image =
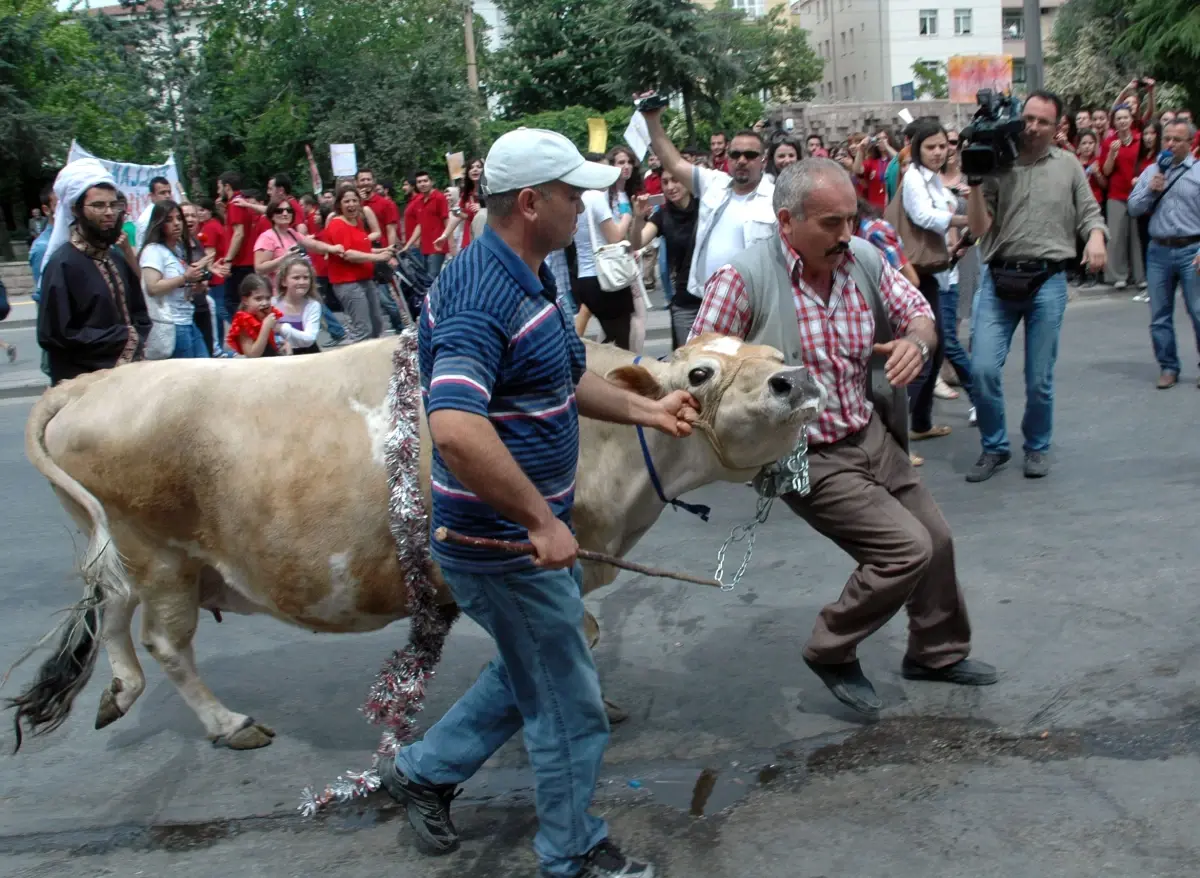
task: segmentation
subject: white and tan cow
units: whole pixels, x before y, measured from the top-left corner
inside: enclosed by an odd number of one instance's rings
[[[37,734],[58,727],[90,674],[101,644],[109,655],[113,678],[101,698],[97,729],[125,715],[146,685],[131,636],[131,617],[140,602],[143,611],[142,642],[200,719],[209,738],[242,749],[267,745],[273,732],[221,704],[198,675],[191,647],[200,609],[265,614],[320,633],[376,630],[407,615],[406,597],[388,521],[389,488],[382,455],[395,339],[370,342],[316,356],[255,360],[181,360],[136,364],[81,377],[47,391],[29,416],[26,452],[90,540],[83,566],[86,591],[59,646],[15,703],[20,721]],[[824,394],[803,368],[787,367],[776,350],[711,335],[695,341],[665,362],[634,363],[631,355],[611,347],[588,345],[588,368],[647,396],[687,387],[700,401],[710,428],[683,440],[646,430],[646,438],[666,496],[673,497],[715,480],[744,481],[756,468],[784,456],[823,403]],[[664,509],[649,480],[635,429],[583,419],[574,521],[581,546],[618,555],[628,552]],[[587,591],[613,581],[615,568],[588,568]],[[423,430],[422,479],[428,492],[429,439]],[[442,601],[453,600],[441,584]]]

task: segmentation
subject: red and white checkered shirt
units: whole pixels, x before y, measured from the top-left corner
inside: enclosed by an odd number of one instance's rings
[[[814,379],[822,383],[829,395],[826,409],[809,429],[810,443],[817,445],[833,443],[867,427],[873,408],[866,395],[866,383],[875,334],[872,309],[851,278],[849,267],[853,257],[849,253],[835,272],[828,304],[801,278],[802,259],[781,234],[780,241],[790,272],[801,342],[803,363]],[[702,305],[691,331],[693,337],[703,332],[714,332],[744,338],[752,323],[750,301],[742,277],[731,265],[725,265],[708,280]],[[897,338],[906,334],[913,318],[934,319],[932,309],[920,292],[885,260],[881,280],[881,295]]]

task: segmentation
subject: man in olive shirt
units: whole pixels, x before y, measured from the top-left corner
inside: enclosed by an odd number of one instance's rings
[[[1053,145],[1057,122],[1063,111],[1060,99],[1051,92],[1037,91],[1027,97],[1023,111],[1024,130],[1016,163],[980,181],[972,179],[967,211],[970,231],[980,242],[982,268],[972,336],[972,396],[977,408],[982,454],[965,478],[970,482],[985,481],[1010,459],[1001,377],[1014,333],[1022,318],[1026,325],[1026,406],[1023,425],[1026,478],[1039,478],[1048,475],[1053,413],[1053,374],[1067,299],[1067,272],[1076,256],[1077,237],[1087,241],[1083,261],[1094,274],[1105,267],[1107,229],[1077,157]]]

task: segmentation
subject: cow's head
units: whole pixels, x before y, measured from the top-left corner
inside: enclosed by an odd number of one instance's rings
[[[701,418],[710,433],[714,448],[727,469],[752,470],[781,459],[791,452],[805,427],[824,409],[827,393],[803,366],[786,366],[781,352],[772,347],[747,344],[738,339],[706,333],[677,350],[667,362],[647,361],[610,370],[608,379],[644,396],[659,398],[676,389],[689,390],[701,404]]]

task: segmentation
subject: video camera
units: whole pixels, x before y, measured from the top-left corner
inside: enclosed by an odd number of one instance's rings
[[[977,184],[981,179],[1013,164],[1018,156],[1024,124],[1020,116],[1020,108],[1017,99],[1009,95],[999,94],[989,89],[982,89],[977,92],[978,109],[970,125],[960,133],[967,144],[962,152],[961,161],[962,170],[971,184]]]

